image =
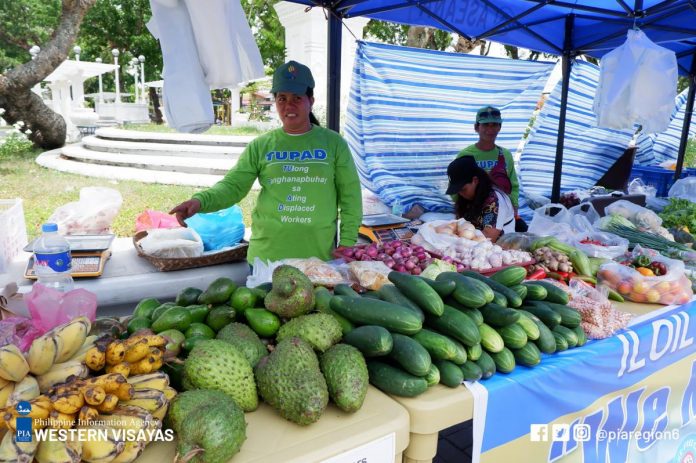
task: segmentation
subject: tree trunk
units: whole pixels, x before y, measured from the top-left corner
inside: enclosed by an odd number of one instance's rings
[[[163,124],[163,118],[162,113],[160,107],[159,96],[158,96],[156,88],[152,87],[149,87],[149,96],[151,103],[152,101],[153,107],[154,117],[153,122],[157,124]]]
[[[41,81],[60,65],[67,58],[70,48],[76,39],[83,17],[97,0],[62,0],[62,12],[58,26],[51,40],[44,45],[35,59],[14,68],[4,74],[0,74],[0,107],[6,109],[3,117],[10,125],[22,120],[31,131],[28,137],[36,145],[45,149],[53,149],[64,145],[66,136],[66,125],[64,119],[45,105],[39,96],[31,91],[32,87]]]
[[[467,53],[471,51],[478,46],[482,44],[482,49],[486,42],[483,40],[476,40],[472,41],[465,38],[460,35],[458,35],[457,41],[454,46],[455,52],[460,53]]]
[[[411,47],[420,48],[426,48],[431,49],[433,48],[434,32],[432,28],[421,26],[412,26],[408,28],[407,37],[407,46]]]

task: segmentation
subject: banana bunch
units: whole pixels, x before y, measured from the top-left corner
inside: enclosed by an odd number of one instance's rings
[[[124,376],[144,374],[158,370],[163,364],[164,347],[167,340],[162,336],[151,334],[136,334],[123,341],[115,340],[108,343],[98,343],[86,352],[85,363],[92,371],[99,371],[106,367],[106,373],[118,373]]]
[[[31,463],[33,460],[37,450],[38,443],[36,439],[34,439],[30,442],[16,442],[15,438],[16,434],[13,432],[7,432],[0,443],[0,463]]]
[[[107,429],[106,437],[99,432],[98,439],[90,439],[82,442],[82,453],[81,457],[83,461],[90,463],[109,463],[126,450],[126,442],[118,439],[115,433],[111,432],[109,427],[97,426],[92,429]]]
[[[27,354],[27,361],[30,372],[35,375],[42,375],[48,372],[55,364],[59,364],[67,361],[77,354],[84,345],[91,328],[91,321],[86,317],[82,316],[76,318],[69,322],[54,328],[43,335],[35,339],[32,343]]]
[[[80,463],[82,452],[82,443],[78,440],[59,441],[57,440],[45,440],[38,443],[38,447],[36,451],[35,458],[38,463]]]
[[[46,424],[52,410],[52,405],[50,399],[46,396],[39,396],[29,401],[32,410],[25,416],[33,419],[33,425],[34,429],[40,429],[46,426]],[[13,432],[16,431],[16,420],[19,414],[15,406],[9,406],[2,409],[0,409],[0,429],[5,425]]]
[[[4,346],[0,347],[0,379],[12,381],[16,382],[20,381],[29,373],[30,369],[27,361],[18,347],[13,344],[9,344]]]

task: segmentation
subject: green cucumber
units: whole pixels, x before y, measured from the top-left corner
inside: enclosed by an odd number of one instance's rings
[[[462,370],[458,365],[446,360],[441,360],[434,362],[440,373],[440,383],[448,387],[453,388],[458,387],[462,382],[464,378]]]
[[[480,343],[473,346],[466,347],[467,356],[469,360],[471,360],[475,361],[479,359],[481,355],[482,349],[482,347]]]
[[[424,320],[424,316],[423,312],[419,306],[404,295],[395,285],[389,284],[384,284],[378,291],[381,299],[388,302],[405,307],[413,311],[422,322]]]
[[[473,278],[468,277],[456,272],[442,272],[436,277],[436,281],[454,281],[456,285],[451,297],[463,305],[470,308],[478,308],[493,300],[494,296],[492,289],[487,285]]]
[[[533,314],[543,321],[549,328],[553,328],[561,323],[562,318],[560,314],[549,307],[544,302],[538,301],[527,301],[528,305],[523,306],[522,309]]]
[[[519,324],[515,323],[496,329],[502,338],[505,346],[511,349],[519,349],[528,343],[528,339],[525,331]]]
[[[392,333],[393,343],[393,347],[388,356],[407,372],[416,376],[425,376],[429,371],[432,360],[430,355],[426,349],[419,343],[411,337],[396,333]]]
[[[567,350],[569,348],[567,340],[565,336],[559,332],[557,331],[552,331],[552,333],[554,337],[556,345],[556,352],[559,352]]]
[[[547,306],[561,315],[561,325],[571,328],[579,326],[582,320],[580,313],[575,309],[566,305],[554,303],[547,301],[543,301]]]
[[[553,302],[566,305],[569,301],[569,297],[567,293],[560,288],[549,282],[540,280],[533,283],[542,286],[547,290],[547,294],[546,301]]]
[[[524,330],[529,340],[533,341],[538,339],[540,334],[539,329],[535,322],[521,310],[517,310],[520,314],[520,318],[517,322]]]
[[[482,379],[487,379],[491,377],[496,371],[496,367],[495,363],[489,353],[483,350],[479,359],[474,362],[481,368],[482,372]]]
[[[502,338],[498,332],[490,326],[484,323],[478,327],[480,335],[481,340],[480,341],[482,347],[489,352],[500,352],[504,347],[504,342]]]
[[[548,295],[548,293],[545,287],[539,284],[531,283],[523,283],[523,287],[527,288],[527,293],[526,300],[533,300],[542,301],[546,299]]]
[[[525,268],[520,266],[511,266],[497,272],[490,276],[490,280],[491,279],[495,281],[508,287],[512,287],[521,283],[527,277],[527,272]]]
[[[315,301],[315,309],[319,312],[331,315],[338,321],[341,326],[341,329],[344,336],[354,328],[353,324],[349,320],[333,311],[330,307],[330,302],[333,296],[326,287],[319,286],[314,289]]]
[[[388,279],[407,297],[414,302],[424,311],[437,316],[442,315],[444,308],[444,304],[440,295],[420,277],[408,274],[393,271],[388,274]]]
[[[515,291],[501,283],[473,271],[465,271],[461,273],[466,276],[486,284],[491,290],[496,291],[504,295],[508,302],[508,306],[513,307],[520,307],[522,304],[522,300],[519,295]]]
[[[493,303],[489,303],[478,309],[482,315],[485,323],[497,327],[503,327],[517,322],[519,318],[519,314],[517,310],[498,305]]]
[[[398,368],[380,361],[368,359],[367,364],[370,383],[377,388],[388,394],[403,397],[414,397],[419,395],[426,391],[428,387],[428,383],[426,379],[412,375]]]
[[[562,325],[557,325],[553,330],[554,333],[558,333],[562,335],[566,340],[568,348],[572,348],[576,347],[578,343],[578,339],[576,333],[571,329],[567,327]]]
[[[516,363],[522,365],[529,367],[532,367],[539,364],[541,361],[541,354],[537,346],[533,343],[527,343],[521,348],[512,350]]]
[[[378,291],[371,290],[366,292],[361,296],[363,297],[377,299],[382,299]]]
[[[515,358],[512,352],[507,348],[503,348],[500,352],[495,352],[489,353],[494,362],[496,367],[496,371],[503,373],[509,373],[513,371],[516,365]]]
[[[448,305],[456,309],[470,317],[474,322],[477,326],[484,322],[483,316],[478,309],[474,309],[464,306],[450,297],[444,302]]]
[[[464,363],[468,360],[468,353],[467,348],[456,340],[451,341],[455,343],[456,349],[456,354],[451,360],[454,364],[460,365]]]
[[[442,360],[451,360],[456,357],[458,348],[453,340],[446,336],[436,332],[424,328],[413,336],[414,339],[426,349],[433,359]]]
[[[357,293],[350,285],[343,283],[334,286],[334,295],[338,295],[352,297],[361,297],[359,293]]]
[[[334,296],[330,302],[331,309],[355,324],[362,325],[377,325],[382,326],[393,332],[409,335],[417,333],[422,327],[422,321],[411,310],[395,304],[380,300],[365,298],[345,296]]]
[[[463,374],[463,379],[469,381],[477,381],[481,379],[483,374],[482,369],[473,361],[468,361],[463,364],[459,366]]]
[[[362,352],[365,357],[385,356],[391,352],[393,345],[393,339],[391,333],[385,328],[381,326],[371,325],[366,325],[355,328],[343,336],[343,342],[352,345]]]
[[[507,298],[503,295],[500,293],[496,291],[494,291],[494,298],[492,302],[491,303],[504,307],[507,307],[508,303]]]
[[[518,285],[516,285],[511,287],[511,289],[515,291],[522,300],[523,300],[527,297],[528,293],[528,288],[522,284]]]
[[[578,339],[577,346],[578,347],[583,346],[587,341],[587,336],[582,326],[578,326],[571,329],[575,332],[575,333]]]
[[[428,387],[434,386],[440,382],[440,373],[437,367],[433,362],[428,372],[424,377],[427,381]]]
[[[471,346],[481,342],[479,331],[472,319],[468,316],[453,308],[445,305],[443,315],[438,317],[427,313],[425,324],[430,327],[441,333],[449,336],[461,342],[466,346]]]
[[[427,278],[421,276],[421,278],[439,294],[441,298],[445,298],[451,295],[454,291],[456,287],[456,283],[452,280],[444,281],[438,281]]]

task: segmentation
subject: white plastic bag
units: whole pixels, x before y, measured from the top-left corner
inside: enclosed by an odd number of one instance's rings
[[[628,194],[635,194],[644,195],[648,198],[652,197],[656,197],[657,189],[653,186],[647,185],[643,182],[641,178],[634,178],[629,184],[627,188]]]
[[[584,230],[587,224],[591,224],[600,218],[599,214],[594,207],[592,203],[584,202],[572,207],[567,211],[572,215],[571,222],[575,229]],[[575,217],[581,217],[585,218],[588,222],[582,221],[577,221]]]
[[[673,198],[671,197],[685,199],[690,201],[696,203],[696,176],[691,176],[689,177],[683,178],[676,181],[673,186],[669,189],[668,197]]]
[[[562,204],[553,203],[549,203],[534,210],[533,217],[527,232],[536,234],[540,236],[555,236],[564,241],[572,239],[575,233],[571,224],[572,216]]]
[[[571,244],[582,251],[590,257],[613,259],[623,255],[627,252],[629,244],[628,240],[624,238],[608,232],[596,231],[584,234],[581,233],[577,235]],[[588,241],[595,241],[602,244],[596,244]]]
[[[636,225],[639,229],[656,232],[660,230],[662,223],[662,219],[655,213],[644,207],[638,205],[626,200],[619,200],[607,206],[605,209],[607,215],[616,214],[621,216],[627,219]]]
[[[96,234],[108,234],[113,220],[118,213],[122,203],[122,196],[117,190],[103,187],[86,187],[81,189],[79,201],[71,202],[57,208],[46,222],[56,223],[60,234],[67,235]]]
[[[144,253],[154,256],[164,258],[187,258],[198,257],[203,254],[203,242],[199,235],[192,229],[183,227],[174,229],[157,229],[149,230],[148,235],[139,242]]]

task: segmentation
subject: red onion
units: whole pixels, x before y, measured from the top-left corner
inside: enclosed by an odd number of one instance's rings
[[[463,272],[465,270],[465,266],[463,264],[459,263],[457,263],[456,266],[456,271],[459,272]]]
[[[345,257],[349,257],[349,258],[353,257],[354,253],[354,249],[352,248],[346,248],[342,250],[342,255]]]
[[[402,246],[403,243],[402,242],[398,240],[395,240],[389,243],[395,248],[398,248]]]
[[[365,252],[371,258],[376,258],[378,254],[378,251],[376,247],[373,247],[371,246],[367,248]]]
[[[422,261],[423,259],[424,261],[427,257],[427,255],[426,254],[422,252],[418,252],[416,255],[417,258]]]
[[[425,249],[421,246],[416,246],[412,248],[413,252],[417,253],[421,253],[425,252]]]
[[[387,267],[392,268],[396,265],[395,261],[393,259],[389,258],[384,261],[384,263]]]
[[[381,252],[376,256],[378,260],[384,261],[385,260],[389,257],[387,253]]]
[[[387,247],[389,248],[385,248],[385,253],[388,255],[393,255],[395,253],[395,249],[391,247]]]
[[[404,265],[405,268],[410,271],[414,269],[416,266],[416,264],[415,264],[409,260],[410,261],[406,261]]]
[[[411,272],[414,275],[420,275],[422,271],[421,268],[417,267],[416,267],[412,269]]]
[[[404,265],[400,264],[393,267],[394,270],[398,272],[405,273],[406,271],[406,269]]]
[[[412,253],[410,248],[406,247],[401,247],[399,251],[402,257],[407,257],[411,256]]]
[[[361,262],[362,261],[370,261],[373,259],[366,253],[360,257]]]

